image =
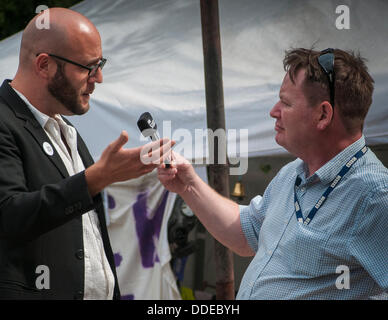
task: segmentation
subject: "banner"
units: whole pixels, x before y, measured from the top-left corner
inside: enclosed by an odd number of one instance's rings
[[[168,221],[174,205],[176,195],[167,191],[157,179],[156,170],[153,172],[137,179],[111,185],[105,191],[106,204],[108,215],[108,229],[112,247],[114,254],[117,273],[122,299],[131,300],[158,300],[181,299],[174,275],[170,266],[171,255],[167,235],[167,229]]]

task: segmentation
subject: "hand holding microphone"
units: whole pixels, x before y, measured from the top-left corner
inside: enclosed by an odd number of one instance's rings
[[[94,196],[104,188],[110,184],[136,178],[150,172],[159,166],[159,164],[166,158],[171,147],[174,143],[167,139],[163,139],[149,143],[146,149],[144,146],[128,149],[124,147],[129,138],[126,131],[122,131],[119,138],[109,144],[102,154],[99,160],[85,170],[85,177],[88,187],[89,195]],[[147,153],[143,153],[145,148]]]
[[[137,122],[138,127],[144,137],[149,137],[152,141],[156,141],[160,139],[157,131],[157,127],[156,123],[153,118],[149,112],[145,112],[140,116],[138,121]],[[170,156],[165,162],[166,168],[170,168]]]

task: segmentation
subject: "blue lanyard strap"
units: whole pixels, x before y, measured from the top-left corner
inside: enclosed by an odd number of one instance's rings
[[[294,202],[296,213],[296,217],[299,222],[308,225],[311,221],[320,207],[324,204],[327,199],[329,195],[339,183],[343,177],[350,169],[358,159],[360,159],[367,151],[368,149],[365,145],[361,150],[356,153],[344,166],[330,184],[330,185],[317,202],[308,215],[304,221],[303,217],[299,202],[296,195],[295,189],[294,190]],[[295,182],[295,187],[299,184],[297,178]]]

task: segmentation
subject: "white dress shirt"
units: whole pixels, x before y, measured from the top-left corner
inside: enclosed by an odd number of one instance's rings
[[[107,299],[111,300],[113,298],[114,284],[114,277],[108,261],[105,254],[98,218],[94,209],[82,215],[84,252],[84,263],[85,267],[84,274],[85,278],[84,285],[84,300]],[[55,118],[51,118],[34,107],[21,93],[14,89],[25,102],[37,120],[41,125],[47,134],[53,146],[60,156],[70,176],[74,175],[86,169],[85,168],[77,149],[77,133],[75,129],[64,121],[60,115],[56,115]],[[70,150],[70,155],[66,146],[61,137],[61,132]]]

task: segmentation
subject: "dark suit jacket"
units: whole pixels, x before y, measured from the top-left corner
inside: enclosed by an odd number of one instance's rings
[[[115,277],[115,286],[114,299],[119,299],[120,295],[114,263],[114,259],[108,236],[101,195],[92,198],[88,192],[84,171],[70,177],[56,150],[51,157],[43,149],[43,142],[51,142],[43,129],[24,102],[5,80],[0,88],[0,299],[82,299],[84,284],[84,264],[82,214],[94,208],[98,214],[105,252]],[[93,161],[82,138],[78,135],[78,150],[86,169]],[[36,268],[43,265],[49,268],[49,289],[37,289],[37,278],[44,273]]]

